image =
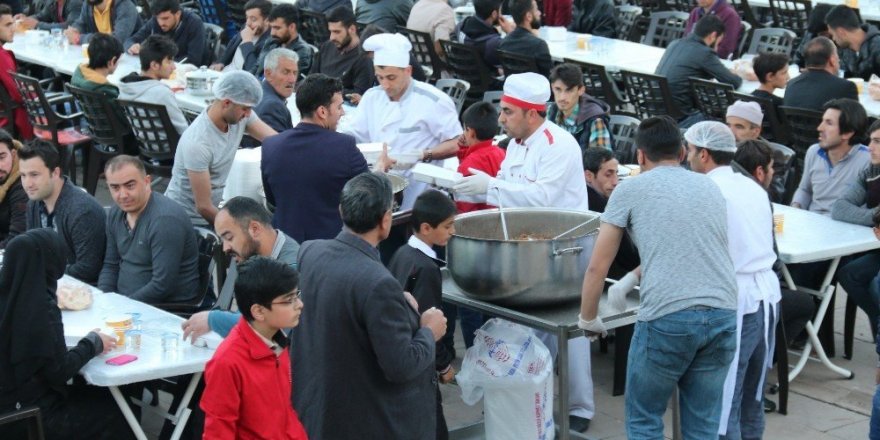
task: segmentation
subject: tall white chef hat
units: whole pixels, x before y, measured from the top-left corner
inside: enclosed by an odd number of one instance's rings
[[[547,78],[537,73],[528,72],[508,76],[503,87],[503,93],[501,101],[527,110],[532,109],[539,111],[545,111],[547,102],[550,98],[550,84]]]
[[[692,126],[685,132],[684,137],[686,141],[697,147],[724,152],[736,153],[737,149],[735,138],[728,126],[720,122],[714,121],[703,121]]]
[[[374,52],[373,64],[376,66],[389,66],[405,68],[410,65],[410,53],[412,46],[409,40],[404,35],[386,33],[374,35],[365,40],[363,46],[364,50]]]

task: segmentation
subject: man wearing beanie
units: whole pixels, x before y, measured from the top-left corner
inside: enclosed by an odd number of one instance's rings
[[[748,176],[734,172],[730,165],[737,149],[735,139],[730,129],[720,122],[708,121],[695,124],[684,135],[687,145],[687,159],[693,171],[707,175],[718,185],[726,202],[729,252],[734,266],[738,294],[737,315],[737,329],[738,349],[725,380],[719,433],[722,439],[761,438],[764,430],[763,385],[765,375],[772,361],[771,351],[775,340],[775,326],[778,314],[777,305],[780,299],[780,285],[773,267],[776,257],[773,246],[773,230],[771,206],[766,192]]]
[[[455,185],[454,191],[458,200],[487,203],[494,206],[559,208],[588,211],[588,195],[583,175],[581,149],[573,136],[546,118],[546,103],[550,98],[550,85],[547,78],[536,73],[508,75],[504,85],[499,121],[511,140],[497,176],[492,176],[473,168],[469,170],[473,175],[465,177]],[[573,430],[586,431],[594,414],[593,390],[590,372],[590,355],[588,341],[583,337],[569,340],[570,406],[570,420]],[[555,356],[557,349],[555,336],[539,332],[539,336]]]

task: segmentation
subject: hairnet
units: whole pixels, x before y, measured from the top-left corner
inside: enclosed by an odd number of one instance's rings
[[[219,77],[213,85],[213,94],[218,99],[229,99],[237,104],[252,107],[257,105],[262,100],[262,88],[258,80],[249,72],[237,70],[224,73]]]
[[[736,152],[736,141],[734,136],[730,129],[724,124],[714,121],[703,121],[694,125],[687,130],[684,135],[685,140],[696,147],[725,152]]]

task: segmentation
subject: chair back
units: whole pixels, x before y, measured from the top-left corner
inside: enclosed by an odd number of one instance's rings
[[[823,113],[815,110],[784,106],[780,107],[785,118],[785,123],[789,129],[789,145],[795,152],[799,162],[798,169],[803,170],[802,166],[807,149],[812,145],[818,142],[818,127],[822,120]]]
[[[734,7],[743,22],[748,22],[754,30],[763,26],[763,25],[757,18],[750,6],[748,0],[729,0],[729,4]]]
[[[40,407],[28,407],[0,415],[0,427],[20,422],[27,423],[27,440],[41,440],[45,439]]]
[[[0,126],[12,135],[13,138],[16,138],[14,119],[14,110],[20,106],[12,99],[6,87],[0,87],[0,118],[5,119],[5,125]]]
[[[619,38],[626,39],[635,25],[638,18],[642,15],[643,11],[641,7],[630,5],[623,5],[621,6],[615,6],[615,12],[617,20],[617,34]]]
[[[747,22],[743,21],[741,23],[741,29],[733,58],[736,59],[741,58],[742,54],[744,54],[746,48],[751,40],[753,34],[753,30],[752,25]]]
[[[501,99],[503,95],[503,91],[487,91],[483,93],[482,101],[492,104],[495,107],[496,111],[500,112],[500,105]]]
[[[645,39],[650,22],[650,18],[644,15],[636,17],[635,21],[627,34],[620,33],[620,37],[628,41],[640,43]]]
[[[684,36],[685,29],[689,14],[684,12],[674,11],[667,11],[663,12],[655,12],[651,14],[649,26],[643,42],[648,45],[662,48],[666,48],[671,42]]]
[[[246,17],[245,10],[246,0],[226,0],[226,15],[227,23],[226,28],[230,35],[239,32],[246,22]]]
[[[691,77],[689,80],[692,97],[701,113],[706,116],[717,121],[724,121],[726,118],[726,112],[731,103],[731,93],[735,92],[732,86],[714,81]]]
[[[418,62],[426,71],[431,82],[435,82],[441,78],[441,73],[444,69],[444,64],[436,50],[432,39],[428,33],[413,30],[402,26],[398,26],[398,33],[407,37],[412,46],[412,52]]]
[[[222,26],[226,27],[226,13],[225,2],[221,0],[197,0],[197,2],[203,22]]]
[[[588,63],[566,58],[564,62],[576,65],[581,68],[586,92],[590,95],[609,104],[612,109],[617,109],[623,103],[620,94],[614,81],[607,72],[605,66],[596,64]]]
[[[467,97],[467,93],[470,87],[470,85],[465,81],[457,79],[439,79],[435,85],[436,89],[437,88],[449,96],[453,101],[459,114],[462,112],[462,109]]]
[[[691,10],[694,6],[694,2],[687,0],[665,0],[666,6],[666,11],[677,11],[687,13],[689,14]]]
[[[752,54],[773,53],[779,53],[791,56],[797,36],[793,31],[787,29],[777,28],[762,28],[754,30],[750,45],[746,53]]]
[[[446,56],[447,66],[455,78],[463,80],[470,84],[470,88],[468,91],[468,102],[473,102],[481,100],[484,92],[488,91],[491,83],[490,71],[484,62],[478,50],[475,46],[463,44],[446,40],[440,40],[441,46]]]
[[[209,23],[204,23],[205,37],[205,53],[203,63],[203,65],[209,65],[221,58],[221,41],[224,31],[221,26]]]
[[[667,115],[677,120],[682,115],[673,102],[666,77],[621,70],[627,97],[634,108],[636,116],[640,119],[644,119],[655,116]]]
[[[812,11],[812,0],[769,0],[769,6],[773,19],[773,23],[774,27],[788,29],[793,31],[798,35],[793,45],[797,47],[809,24],[809,17]]]
[[[29,121],[35,130],[41,130],[50,131],[54,134],[52,141],[57,144],[58,143],[57,134],[58,127],[61,120],[52,108],[40,83],[37,79],[20,73],[10,72],[23,101],[24,107],[27,111]]]
[[[538,72],[537,63],[535,58],[512,52],[509,51],[497,50],[498,57],[502,67],[505,76],[529,72]]]
[[[118,100],[124,111],[134,134],[138,142],[138,148],[147,169],[153,174],[170,178],[173,160],[180,137],[171,121],[165,106],[126,100]]]
[[[198,295],[191,301],[179,303],[166,303],[152,304],[156,307],[187,319],[195,313],[211,307],[216,301],[216,297],[207,300],[210,293],[219,294],[223,284],[228,264],[228,256],[223,252],[221,239],[211,230],[200,227],[194,227],[198,250],[198,266],[199,280]]]
[[[99,92],[82,89],[68,83],[64,85],[66,91],[74,97],[80,108],[89,126],[93,140],[105,149],[113,146],[117,151],[121,151],[124,144],[124,137],[131,132],[131,128],[124,121],[124,115],[118,115],[109,97]]]
[[[612,149],[620,164],[632,164],[637,163],[636,146],[636,136],[640,122],[638,118],[620,115],[610,115],[609,126],[613,138]]]
[[[323,13],[300,8],[300,16],[301,18],[298,32],[302,34],[305,40],[319,46],[329,39],[330,34],[326,17]]]
[[[731,93],[731,101],[734,102],[738,100],[749,102],[755,102],[760,105],[763,113],[762,135],[766,140],[786,144],[788,143],[788,134],[780,119],[780,115],[774,103],[770,99],[737,92]]]

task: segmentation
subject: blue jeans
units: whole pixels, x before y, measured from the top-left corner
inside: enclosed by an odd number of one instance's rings
[[[697,307],[666,315],[649,322],[640,321],[636,323],[629,354],[625,400],[626,437],[631,440],[650,439],[663,439],[663,417],[669,400],[676,386],[680,389],[681,426],[684,439],[703,440],[717,437],[722,403],[723,384],[736,349],[736,311]]]
[[[869,440],[880,440],[880,385],[877,385],[875,389],[875,394],[873,400],[873,406],[871,415],[869,436]]]
[[[763,303],[755,313],[744,315],[741,329],[740,350],[737,371],[736,386],[733,397],[731,410],[729,415],[726,435],[720,438],[733,440],[748,439],[761,439],[765,428],[763,405],[761,397],[755,399],[757,391],[763,389],[762,377],[766,353],[764,318],[764,305]],[[771,315],[768,329],[775,329],[775,318]],[[775,332],[771,331],[766,336],[769,343],[775,336]]]

